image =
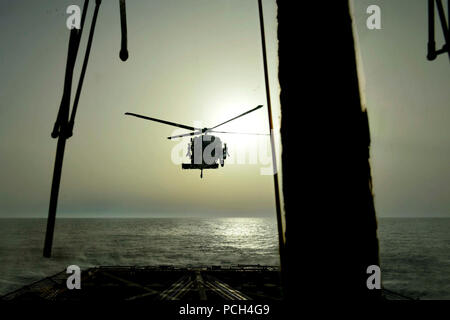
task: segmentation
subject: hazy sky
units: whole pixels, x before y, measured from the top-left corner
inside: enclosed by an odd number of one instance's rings
[[[168,141],[166,136],[187,132],[176,128],[125,116],[125,112],[134,112],[189,125],[213,126],[261,104],[266,105],[257,1],[162,0],[158,1],[127,1],[127,11],[130,59],[125,63],[119,60],[120,26],[118,1],[102,1],[89,64],[79,105],[73,137],[68,141],[64,162],[58,212],[58,216],[118,215],[122,217],[146,215],[170,216],[175,215],[274,216],[273,179],[271,175],[261,175],[261,169],[271,168],[268,137],[221,135],[222,140],[228,144],[231,156],[222,169],[205,171],[201,180],[199,170],[181,171],[181,164],[173,164],[171,157],[174,147],[182,155],[186,154],[188,141]],[[4,45],[1,52],[0,171],[0,215],[5,216],[46,216],[56,145],[50,135],[61,98],[69,35],[66,25],[66,7],[72,3],[81,5],[84,1],[15,1],[1,1],[0,38]],[[276,28],[276,7],[273,1],[264,1],[269,59],[275,110],[278,106]],[[268,133],[267,108],[221,127],[222,130]],[[95,1],[91,1],[74,79],[74,89],[81,65]],[[258,156],[257,163],[250,164],[250,152]],[[248,164],[232,164],[240,161]]]
[[[432,62],[426,60],[428,35],[427,0],[355,0],[355,19],[357,26],[366,88],[365,94],[371,130],[372,142],[371,155],[377,216],[441,216],[450,217],[450,65],[448,55],[442,55]],[[377,4],[381,8],[382,30],[370,30],[366,28],[366,8],[372,4]],[[440,24],[436,24],[436,35],[437,47],[441,48],[443,41]]]
[[[127,111],[191,125],[212,126],[260,104],[266,105],[257,4],[256,0],[176,0],[127,1],[127,11],[130,59],[126,62],[119,61],[120,29],[118,1],[104,0],[100,9],[92,51],[81,97],[73,137],[67,142],[57,217],[123,216],[274,216],[273,178],[260,172],[271,167],[268,138],[264,137],[221,135],[221,139],[229,145],[231,156],[222,169],[205,171],[203,180],[199,178],[200,171],[181,171],[181,165],[172,163],[171,155],[174,150],[184,155],[187,141],[169,141],[165,137],[185,131],[160,124],[124,116]],[[450,216],[450,105],[450,69],[448,57],[442,56],[433,62],[426,61],[427,27],[426,0],[356,1],[354,6],[365,81],[364,90],[372,134],[372,167],[378,216]],[[85,1],[38,0],[0,0],[0,176],[0,216],[46,217],[47,213],[56,144],[50,135],[61,99],[69,33],[65,25],[67,6]],[[264,0],[269,64],[273,108],[278,109],[276,18],[276,1]],[[263,108],[221,128],[228,131],[268,132],[267,110]],[[377,3],[382,9],[382,30],[369,30],[365,27],[366,7]],[[77,82],[95,1],[91,1],[77,63],[73,94]],[[246,164],[236,164],[242,154]],[[251,163],[250,154],[256,157],[257,163]]]

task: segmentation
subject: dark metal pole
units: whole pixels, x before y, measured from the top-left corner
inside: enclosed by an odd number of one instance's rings
[[[64,134],[60,134],[58,140],[55,161],[53,177],[50,200],[49,212],[47,222],[47,227],[45,239],[44,251],[43,253],[44,257],[50,258],[51,254],[53,239],[54,229],[56,214],[59,191],[61,176],[64,153],[66,141],[67,139]]]
[[[84,59],[80,76],[77,89],[75,96],[74,103],[71,115],[69,122],[69,130],[68,135],[70,138],[73,134],[73,129],[80,96],[87,67],[88,63],[94,35],[95,29],[96,24],[99,10],[102,0],[96,0],[96,6],[94,12],[93,18],[90,31]]]
[[[284,241],[281,211],[280,197],[277,164],[274,139],[272,114],[269,83],[267,61],[266,47],[263,15],[262,0],[258,0],[260,24],[261,33],[262,49],[264,69],[265,85],[266,91],[267,107],[269,120],[271,147],[272,156],[272,160],[274,175],[274,184],[275,198],[276,212],[278,231],[279,246],[280,256],[280,262],[282,269],[284,265]]]
[[[77,30],[73,29],[70,36],[65,78],[64,85],[64,90],[56,122],[52,134],[51,134],[53,138],[59,137],[58,138],[51,192],[46,234],[43,255],[49,258],[51,254],[58,197],[64,153],[68,130],[68,121],[73,73],[77,52],[79,45],[79,35]]]
[[[51,190],[49,210],[47,222],[47,226],[44,245],[43,256],[49,258],[51,254],[56,216],[57,204],[58,200],[61,177],[66,141],[71,135],[71,125],[69,125],[69,117],[71,97],[71,91],[74,69],[77,55],[88,6],[90,0],[85,0],[82,16],[80,30],[72,29],[70,35],[67,61],[66,66],[63,95],[55,124],[51,136],[58,139],[57,146]],[[101,0],[95,0],[98,6]]]
[[[443,52],[447,51],[450,60],[450,47],[449,49],[450,43],[450,37],[449,28],[447,24],[445,13],[441,0],[436,0],[437,8],[440,19],[443,34],[445,42],[443,49]],[[450,17],[449,15],[449,19],[450,21]]]
[[[435,41],[435,29],[434,22],[435,24],[434,5],[434,0],[428,0],[428,38],[429,36],[428,43],[428,48],[427,59],[431,61],[435,59],[436,58]]]
[[[122,61],[126,61],[128,59],[129,55],[127,48],[127,31],[126,10],[126,4],[125,0],[119,0],[120,4],[120,10],[121,30],[121,48],[119,56]]]

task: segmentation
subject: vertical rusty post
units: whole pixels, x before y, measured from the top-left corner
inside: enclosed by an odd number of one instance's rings
[[[279,188],[278,173],[275,146],[273,127],[272,111],[271,106],[270,90],[268,73],[267,58],[265,37],[264,22],[263,13],[262,0],[258,0],[259,14],[260,25],[261,33],[262,51],[264,68],[265,86],[266,91],[267,107],[269,120],[270,136],[272,159],[275,197],[276,213],[278,231],[280,262],[282,272],[283,274],[284,262],[284,241],[282,221],[281,212],[280,193]]]

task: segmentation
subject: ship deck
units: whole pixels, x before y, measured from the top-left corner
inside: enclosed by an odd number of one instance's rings
[[[240,265],[228,267],[217,266],[195,267],[151,266],[108,266],[92,267],[81,272],[81,288],[69,290],[66,283],[69,276],[65,270],[26,286],[0,297],[1,302],[36,302],[40,301],[71,302],[127,302],[186,301],[200,301],[219,302],[228,300],[239,301],[252,300],[274,302],[283,300],[280,271],[278,267],[272,266],[248,265]],[[383,288],[382,294],[383,300],[414,300],[405,296]]]
[[[272,301],[282,300],[279,268],[271,266],[261,266],[237,266],[224,268],[220,266],[196,267],[152,266],[141,267],[135,266],[104,266],[87,269],[81,272],[81,288],[69,290],[66,284],[67,279],[70,275],[65,270],[19,289],[2,297],[1,301],[48,301],[77,302],[100,301],[137,301],[137,302],[178,300],[189,301],[259,300]]]

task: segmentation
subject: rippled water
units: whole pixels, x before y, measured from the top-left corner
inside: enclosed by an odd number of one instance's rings
[[[379,220],[379,230],[378,234],[380,245],[380,259],[383,283],[385,287],[414,298],[427,299],[450,299],[450,219],[440,218],[421,218],[417,219],[395,218],[384,218]]]
[[[246,264],[279,265],[276,220],[267,218],[177,219],[57,219],[52,259],[42,258],[42,253],[46,223],[45,219],[0,219],[0,294],[4,294],[25,285],[64,270],[68,265],[75,264],[83,268],[99,265],[227,265]],[[450,219],[401,219],[381,218],[379,224],[380,254],[383,283],[386,288],[415,298],[428,299],[450,299]]]
[[[277,230],[275,220],[266,218],[239,218],[205,219],[196,218],[179,219],[58,219],[56,223],[52,259],[42,258],[46,219],[0,219],[0,295],[63,270],[69,265],[74,264],[83,268],[99,265],[177,265],[181,266],[192,265],[229,265],[246,264],[279,265]]]

